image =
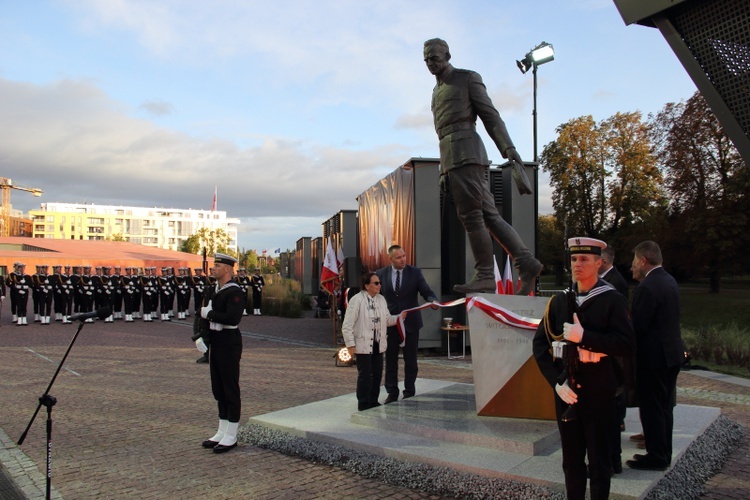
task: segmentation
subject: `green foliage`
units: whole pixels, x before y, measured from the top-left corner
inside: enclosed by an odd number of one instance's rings
[[[554,274],[555,278],[554,286],[558,288],[564,285],[565,254],[564,251],[564,237],[562,229],[558,227],[555,217],[551,215],[541,215],[538,220],[538,249],[539,253],[538,257],[545,265],[545,274]]]
[[[639,112],[618,113],[598,123],[589,115],[572,119],[557,127],[558,138],[544,147],[540,160],[542,170],[549,172],[556,229],[567,227],[569,235],[588,236],[603,239],[616,250],[615,264],[621,269],[629,267],[632,247],[645,240],[653,240],[660,244],[666,268],[681,282],[688,279],[707,278],[706,284],[713,293],[719,293],[722,278],[750,273],[750,259],[745,258],[750,242],[750,170],[744,162],[701,95],[697,92],[685,102],[667,103],[661,111],[644,122]],[[539,232],[540,256],[547,267],[558,268],[558,258],[549,244],[558,237],[540,217]]]
[[[258,265],[258,256],[256,250],[244,250],[240,252],[239,261],[239,267],[244,267],[252,274]]]
[[[311,304],[310,297],[302,293],[300,284],[294,280],[268,276],[264,276],[266,283],[263,292],[263,296],[264,314],[292,318],[298,318],[302,316],[302,311],[311,309]]]
[[[731,367],[750,370],[750,329],[739,327],[735,322],[727,327],[722,328],[710,327],[704,327],[696,329],[688,328],[682,328],[682,336],[685,348],[690,354],[694,363],[706,362],[721,367]]]
[[[184,241],[180,247],[180,251],[193,254],[200,255],[205,247],[208,258],[211,257],[217,252],[228,254],[232,254],[235,252],[229,252],[227,246],[229,243],[229,235],[221,228],[213,230],[203,227]]]
[[[201,250],[200,237],[198,234],[193,234],[184,241],[180,247],[180,251],[187,253],[194,254],[200,254]]]
[[[110,236],[110,241],[125,241],[125,239],[122,233],[115,233]]]

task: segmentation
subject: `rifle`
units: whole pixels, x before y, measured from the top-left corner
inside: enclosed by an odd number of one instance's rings
[[[202,337],[207,347],[210,343],[210,332],[209,321],[201,317],[200,312],[200,306],[196,311],[197,313],[194,319],[193,328],[193,334],[190,340],[195,341]],[[207,306],[210,301],[212,300],[215,293],[215,288],[210,286],[205,286],[202,297],[201,306]]]
[[[569,388],[575,391],[577,384],[577,375],[579,359],[577,344],[567,340],[561,342],[563,349],[563,357],[562,355],[564,369],[558,378],[558,383],[562,385],[567,379]],[[567,224],[565,224],[564,237],[566,268],[569,274],[569,286],[565,293],[567,302],[567,323],[574,323],[573,315],[578,309],[572,274],[572,268],[570,264],[570,249],[568,244],[567,231]],[[577,410],[574,405],[570,405],[560,417],[563,422],[568,422],[577,419]]]

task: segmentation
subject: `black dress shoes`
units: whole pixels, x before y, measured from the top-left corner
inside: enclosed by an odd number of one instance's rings
[[[219,443],[215,441],[210,440],[206,440],[202,442],[202,446],[205,448],[215,448]]]
[[[631,460],[625,461],[629,468],[640,470],[645,470],[664,471],[668,469],[669,464],[665,464],[664,462],[657,460],[647,455],[640,459]]]
[[[214,447],[213,448],[213,452],[216,453],[223,453],[228,451],[236,447],[237,443],[235,442],[234,444],[230,445],[222,445],[218,444]]]
[[[398,395],[391,395],[389,394],[385,400],[383,404],[389,404],[398,400]]]

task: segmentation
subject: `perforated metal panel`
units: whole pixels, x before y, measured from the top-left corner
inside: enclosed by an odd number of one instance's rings
[[[685,3],[668,10],[668,17],[677,30],[692,54],[720,95],[746,135],[750,135],[750,0],[705,0]]]

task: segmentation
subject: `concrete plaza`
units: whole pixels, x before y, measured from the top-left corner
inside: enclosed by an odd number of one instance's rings
[[[190,323],[182,321],[126,324],[120,321],[110,324],[100,322],[85,325],[50,393],[59,400],[53,409],[52,464],[52,485],[57,498],[384,498],[433,498],[429,493],[394,486],[360,477],[347,471],[247,445],[220,456],[200,447],[200,441],[214,433],[217,419],[209,382],[207,365],[194,363],[198,355],[190,340]],[[356,368],[334,366],[331,323],[310,316],[302,319],[246,316],[240,326],[246,338],[242,362],[243,420],[347,395],[354,391]],[[0,442],[0,497],[43,498],[45,485],[45,408],[40,411],[22,447],[16,445],[76,330],[77,324],[17,327],[9,323],[9,310],[5,304],[0,329]],[[678,403],[718,407],[731,419],[750,428],[750,384],[742,385],[722,377],[710,378],[686,371],[678,379]],[[747,434],[741,446],[731,455],[721,472],[707,483],[708,498],[747,498],[750,494],[750,438]],[[472,384],[471,360],[447,360],[444,355],[432,355],[420,360],[420,379]]]

